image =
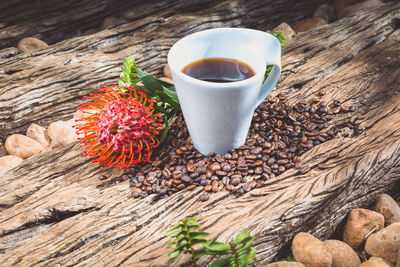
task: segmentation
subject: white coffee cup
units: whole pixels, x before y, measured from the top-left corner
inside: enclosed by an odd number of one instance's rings
[[[255,108],[270,94],[279,79],[281,68],[281,47],[277,38],[270,34],[256,30],[240,28],[217,28],[194,33],[181,39],[173,45],[168,54],[168,63],[187,126],[194,146],[202,154],[213,152],[220,154],[243,145],[246,139]],[[255,71],[255,75],[250,78],[236,82],[218,83],[199,80],[184,74],[181,69],[197,60],[215,57],[233,59],[246,63]],[[264,83],[263,82],[267,65],[273,65],[272,71]]]

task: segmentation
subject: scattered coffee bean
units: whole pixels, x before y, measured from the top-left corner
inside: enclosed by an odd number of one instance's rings
[[[321,96],[325,95],[325,91],[322,89],[318,91],[318,94]]]
[[[203,201],[204,202],[208,200],[209,199],[209,195],[207,194],[201,194],[199,197],[200,201]]]
[[[108,177],[104,175],[100,175],[99,178],[99,180],[106,180],[107,178]]]
[[[237,186],[240,182],[241,180],[241,176],[240,178],[238,177],[233,177],[232,175],[231,183],[233,186]]]
[[[188,190],[192,190],[197,186],[195,185],[190,185],[185,188]]]
[[[241,187],[237,190],[239,194],[243,195],[245,192],[244,188],[242,187]]]
[[[232,185],[227,185],[226,184],[225,189],[229,191],[232,191],[236,188]]]
[[[334,106],[339,107],[340,107],[341,103],[340,101],[336,100],[333,101]]]
[[[135,179],[133,178],[129,180],[129,183],[131,187],[135,187],[136,185],[137,183],[138,185],[138,181]]]
[[[135,198],[136,198],[140,197],[141,194],[139,192],[135,191],[132,192],[132,197]]]

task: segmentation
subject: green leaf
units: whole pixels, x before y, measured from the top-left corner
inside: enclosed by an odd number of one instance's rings
[[[203,256],[207,255],[207,254],[205,250],[206,249],[201,249],[199,250],[195,250],[195,259],[198,259]]]
[[[175,88],[173,84],[161,79],[156,78],[158,81],[160,83],[164,86],[170,88],[170,89],[175,91]]]
[[[147,88],[152,91],[157,91],[155,90],[161,91],[162,89],[162,85],[155,77],[148,73],[140,69],[137,69],[137,73],[139,78],[143,83],[143,85]]]
[[[246,242],[248,243],[244,243],[242,247],[238,248],[238,250],[246,250],[253,246],[253,242]]]
[[[255,248],[251,248],[249,253],[248,255],[248,259],[249,263],[253,261],[255,257],[257,252]]]
[[[123,82],[119,81],[121,82],[118,83],[124,86],[129,85],[133,85],[139,82],[139,78],[136,72],[137,68],[137,64],[136,63],[133,55],[131,55],[126,58],[121,69],[123,70],[120,74],[120,78],[121,78]]]
[[[162,133],[159,139],[160,143],[164,142],[166,138],[168,133],[169,127],[175,120],[177,117],[177,115],[175,114],[173,115],[168,119],[164,125]]]
[[[165,235],[167,236],[171,235],[175,233],[177,233],[183,230],[183,225],[179,225],[179,224],[177,225],[172,229],[168,231]]]
[[[181,233],[175,236],[171,237],[171,239],[175,241],[179,241],[186,238],[186,234],[184,232],[182,233]]]
[[[295,262],[294,258],[290,255],[288,257],[280,259],[282,260],[280,261],[284,261]]]
[[[175,90],[171,90],[170,88],[163,86],[162,85],[163,91],[172,101],[173,102],[167,102],[169,103],[175,108],[179,110],[180,108],[180,106],[177,94]]]
[[[279,41],[282,47],[283,45],[284,47],[284,41],[285,43],[286,39],[282,34],[284,33],[281,31],[275,31],[273,34]]]
[[[192,239],[191,242],[192,246],[197,245],[207,245],[205,244],[209,241],[205,239]]]
[[[209,233],[205,232],[192,232],[190,233],[189,234],[190,238],[194,239],[197,238],[203,238],[209,235]]]
[[[181,251],[177,250],[175,250],[167,255],[169,256],[167,257],[174,258],[180,255],[181,253]]]
[[[232,256],[225,256],[227,257],[223,257],[216,260],[209,266],[211,267],[225,267],[230,265],[230,263]]]
[[[231,250],[229,245],[225,244],[226,243],[211,241],[211,240],[204,246],[206,246],[206,250],[209,255],[222,255],[226,254],[231,253]]]
[[[167,243],[167,247],[174,248],[174,249],[178,247],[178,244],[176,243]]]
[[[242,243],[242,241],[249,237],[250,237],[250,235],[248,231],[243,231],[239,233],[233,241],[233,243],[238,244]]]

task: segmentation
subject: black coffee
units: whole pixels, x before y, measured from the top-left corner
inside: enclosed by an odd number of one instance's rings
[[[247,64],[237,60],[225,58],[208,58],[204,59],[198,60],[189,64],[182,69],[182,72],[194,78],[205,81],[212,82],[222,83],[239,81],[247,79],[255,75],[254,70]]]

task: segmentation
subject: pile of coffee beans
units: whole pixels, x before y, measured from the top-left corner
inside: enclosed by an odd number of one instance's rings
[[[300,155],[314,147],[328,140],[335,138],[340,130],[338,126],[332,126],[330,122],[334,115],[341,113],[354,112],[354,107],[344,107],[337,99],[330,104],[317,98],[309,102],[301,101],[293,105],[287,103],[285,94],[280,94],[276,97],[267,99],[256,109],[246,143],[237,149],[232,150],[222,155],[212,153],[206,156],[199,153],[190,141],[189,134],[182,116],[179,117],[170,130],[168,139],[150,162],[129,168],[117,181],[128,180],[132,189],[132,196],[136,198],[156,194],[162,198],[184,189],[191,190],[199,186],[203,187],[204,191],[198,198],[202,201],[207,201],[210,193],[225,190],[241,194],[263,186],[265,181],[278,175],[292,168],[296,168],[301,173],[306,173],[310,170],[310,166],[303,166],[300,161]],[[321,91],[317,94],[321,96],[325,93]]]

